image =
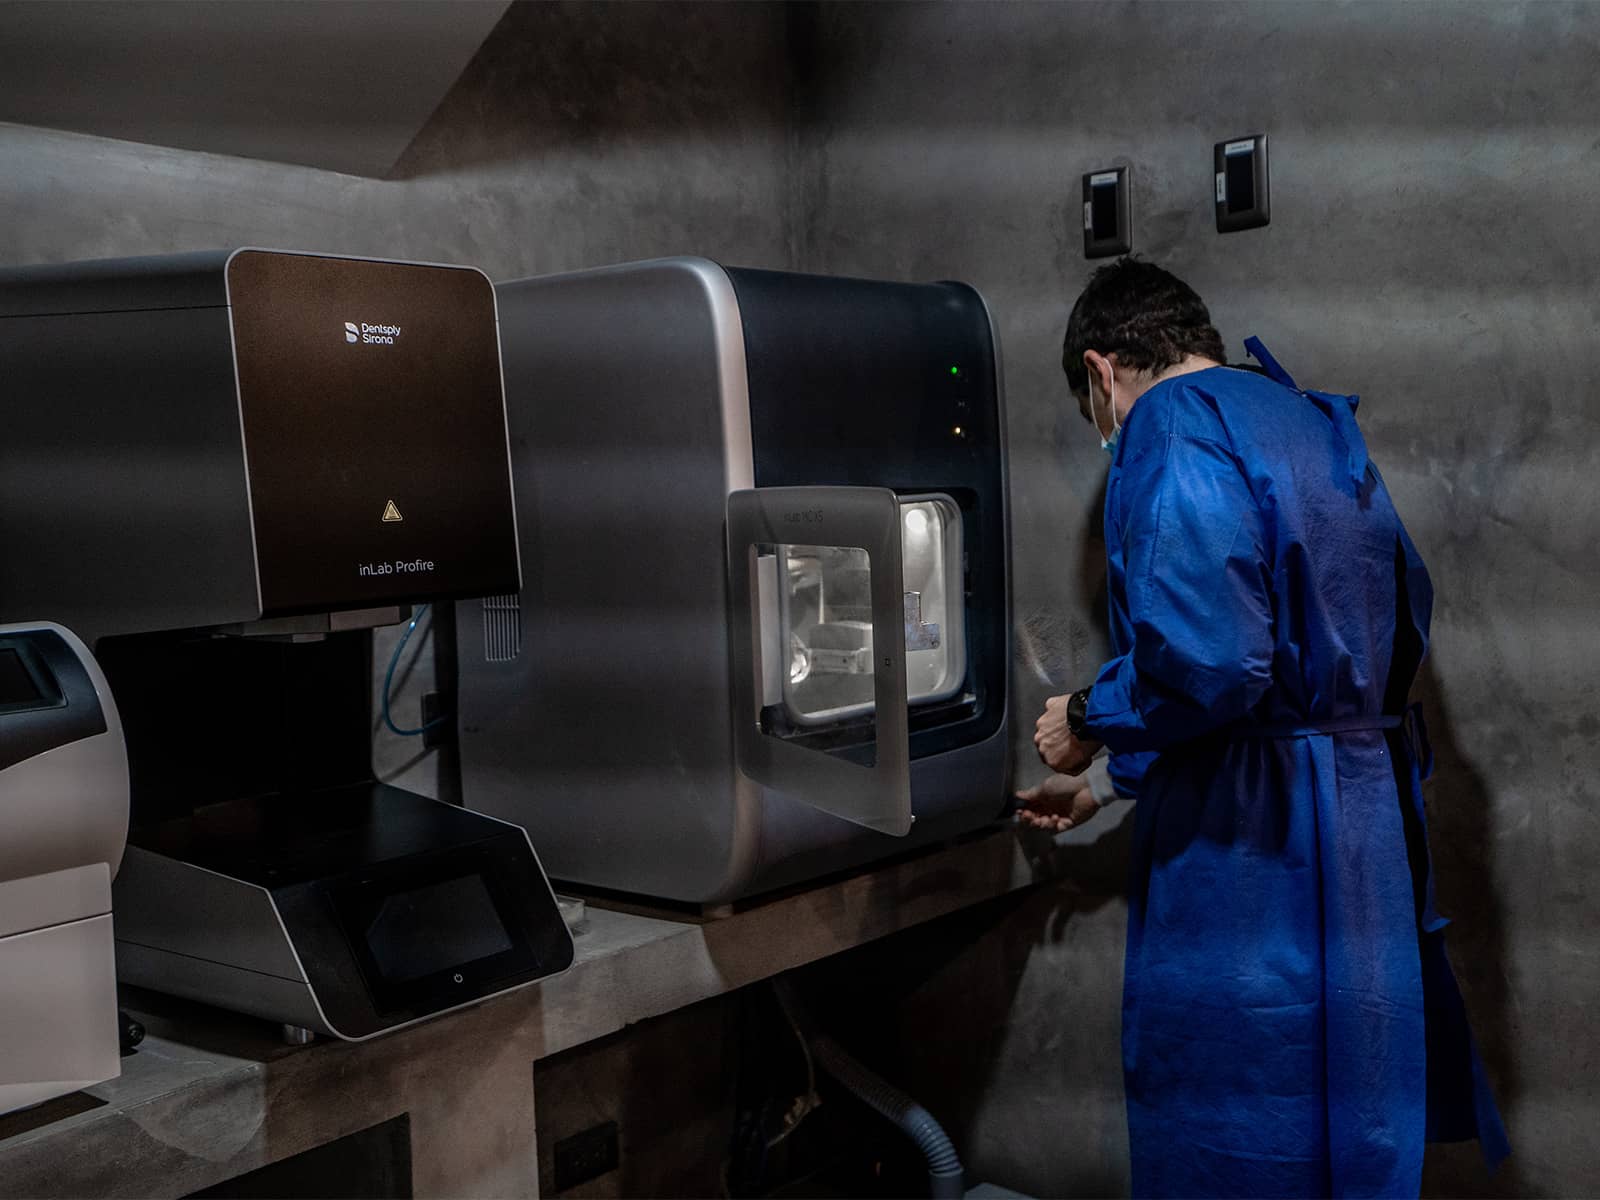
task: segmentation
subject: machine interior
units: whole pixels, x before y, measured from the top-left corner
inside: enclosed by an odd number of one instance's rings
[[[773,563],[778,578],[776,612],[764,616],[764,659],[776,663],[781,702],[790,723],[810,729],[872,712],[874,675],[870,563],[861,548],[802,544],[781,544]],[[901,502],[902,584],[908,703],[916,706],[948,699],[962,689],[967,672],[962,576],[962,525],[959,507],[946,495],[907,497]]]

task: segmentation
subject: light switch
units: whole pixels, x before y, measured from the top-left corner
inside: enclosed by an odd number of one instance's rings
[[[1128,253],[1131,249],[1131,206],[1129,168],[1119,167],[1085,174],[1082,178],[1084,254],[1088,260]]]
[[[1216,229],[1220,232],[1231,232],[1264,226],[1270,223],[1270,215],[1267,135],[1259,134],[1218,142],[1214,148]]]

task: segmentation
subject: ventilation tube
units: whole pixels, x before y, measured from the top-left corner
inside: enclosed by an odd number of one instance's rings
[[[965,1194],[964,1170],[953,1144],[941,1125],[924,1107],[864,1066],[827,1035],[813,1032],[802,1016],[786,980],[775,980],[774,984],[779,1000],[806,1037],[817,1063],[840,1084],[896,1126],[917,1145],[926,1158],[929,1175],[929,1195],[935,1200],[960,1200]]]

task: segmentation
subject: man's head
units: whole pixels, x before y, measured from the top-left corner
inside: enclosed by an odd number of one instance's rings
[[[1156,380],[1182,366],[1219,365],[1226,361],[1223,343],[1201,298],[1184,281],[1155,265],[1127,256],[1097,270],[1073,307],[1064,339],[1062,367],[1083,415],[1100,426],[1103,437],[1111,434],[1095,413],[1109,406],[1113,388],[1123,394],[1116,406],[1119,413]],[[1091,405],[1091,373],[1100,402]]]

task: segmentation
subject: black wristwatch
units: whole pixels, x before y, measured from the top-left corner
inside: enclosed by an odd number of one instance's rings
[[[1070,732],[1077,738],[1083,738],[1086,726],[1088,705],[1091,689],[1086,688],[1072,694],[1069,698],[1066,709],[1066,718]]]

